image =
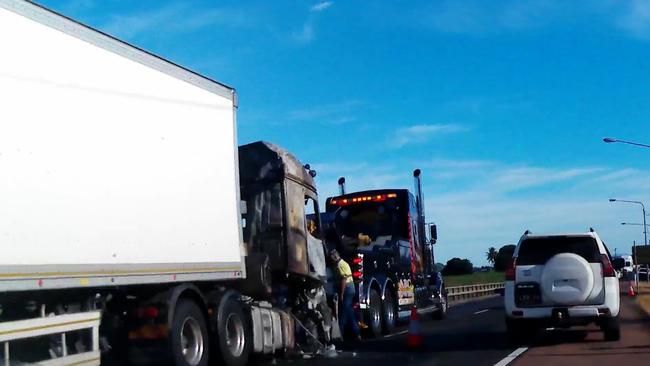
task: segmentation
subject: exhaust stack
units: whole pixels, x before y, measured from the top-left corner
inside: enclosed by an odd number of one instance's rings
[[[422,230],[424,230],[423,224],[426,223],[425,218],[422,187],[420,175],[421,173],[420,169],[415,169],[413,173],[414,179],[414,185],[417,204],[417,208],[419,216],[420,222],[422,225]]]
[[[346,194],[345,187],[345,177],[340,177],[338,181],[339,189],[339,193],[340,195],[344,195]]]

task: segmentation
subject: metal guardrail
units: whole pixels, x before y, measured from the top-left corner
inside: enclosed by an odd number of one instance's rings
[[[482,297],[486,296],[495,295],[498,290],[505,288],[505,282],[500,282],[498,283],[492,283],[461,286],[447,287],[448,301],[451,302],[458,302],[474,298]]]
[[[650,282],[650,267],[647,265],[637,265],[636,268],[636,275],[638,280],[640,280],[644,277],[647,282]]]
[[[19,341],[24,339],[45,336],[60,337],[62,356],[37,362],[38,365],[49,366],[75,365],[94,366],[100,366],[99,331],[101,314],[98,310],[89,312],[43,317],[31,319],[6,322],[0,323],[0,342],[2,346],[0,366],[18,365],[23,363],[11,360],[10,353],[10,342]],[[68,354],[68,350],[66,338],[66,333],[83,330],[88,328],[91,332],[91,349],[75,354]]]

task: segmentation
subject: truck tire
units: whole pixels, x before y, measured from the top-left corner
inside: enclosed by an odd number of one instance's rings
[[[382,334],[390,334],[394,331],[396,322],[396,306],[393,294],[389,288],[384,294],[384,300],[382,304]]]
[[[370,302],[367,311],[365,312],[366,316],[366,323],[368,327],[366,331],[369,337],[372,338],[379,336],[381,334],[382,326],[382,307],[381,298],[379,294],[376,290],[371,289],[369,298]]]
[[[174,315],[170,331],[169,341],[172,361],[175,366],[207,366],[209,355],[209,338],[204,314],[196,303],[190,299],[182,298],[178,302],[175,308]]]
[[[620,322],[618,317],[616,317],[607,319],[602,323],[601,328],[604,333],[604,337],[605,341],[616,341],[620,340]]]
[[[219,313],[216,320],[216,325],[215,350],[221,360],[221,364],[227,366],[245,366],[249,360],[252,343],[252,330],[242,307],[238,301],[231,297],[225,297],[219,307]]]

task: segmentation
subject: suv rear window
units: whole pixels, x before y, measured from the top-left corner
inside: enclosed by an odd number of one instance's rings
[[[520,246],[517,258],[517,265],[543,265],[551,258],[557,254],[564,253],[573,253],[580,256],[590,263],[600,263],[601,259],[596,240],[590,237],[553,236],[555,237],[535,238],[525,239]]]

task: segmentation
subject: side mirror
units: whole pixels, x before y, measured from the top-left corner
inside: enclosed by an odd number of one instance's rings
[[[430,232],[430,239],[433,245],[434,244],[437,242],[438,235],[437,237],[437,226],[434,224],[433,224],[429,226]]]

